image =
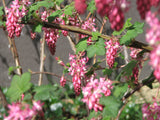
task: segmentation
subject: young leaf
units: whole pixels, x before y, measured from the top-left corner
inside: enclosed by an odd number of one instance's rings
[[[73,13],[73,11],[75,11],[74,7],[71,3],[70,5],[67,5],[64,9],[64,14],[67,15],[72,15]]]
[[[90,58],[94,56],[95,54],[98,55],[104,55],[105,53],[105,43],[103,42],[105,42],[101,37],[98,42],[97,42],[93,45],[88,46],[87,50],[86,48],[87,52],[87,56]]]
[[[11,101],[14,101],[20,98],[22,94],[23,93],[30,89],[32,84],[31,85],[30,80],[31,76],[29,72],[22,74],[22,76],[14,75],[13,79],[12,80],[11,85],[7,92],[7,97],[8,95],[11,99]]]
[[[35,25],[34,25],[32,29],[33,32],[38,32],[39,34],[42,30],[42,25],[43,24],[39,23]]]
[[[123,45],[121,44],[128,45],[131,43],[132,39],[133,39],[139,35],[139,34],[143,33],[143,31],[144,23],[135,22],[133,25],[128,28],[127,29],[127,33],[123,36],[120,38],[120,44]]]
[[[43,0],[45,1],[40,1],[36,2],[30,6],[29,10],[29,14],[30,13],[37,10],[41,7],[49,8],[54,6],[54,2],[51,0]]]
[[[115,31],[112,33],[115,37],[115,35],[119,35],[127,28],[132,26],[132,23],[130,22],[132,19],[133,18],[128,18],[125,23],[123,27],[120,31]]]
[[[92,32],[92,38],[90,39],[94,40],[98,40],[98,37],[102,34],[100,33],[96,31],[97,32]]]

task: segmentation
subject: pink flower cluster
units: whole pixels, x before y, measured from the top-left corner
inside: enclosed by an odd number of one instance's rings
[[[95,32],[97,28],[94,26],[96,26],[95,21],[95,19],[89,18],[88,20],[84,21],[82,25],[81,26],[82,29],[88,30],[94,32]],[[79,34],[79,38],[81,39],[87,37],[87,35]],[[90,36],[87,40],[88,45],[90,45],[92,41]]]
[[[143,116],[143,120],[159,120],[160,116],[160,104],[155,100],[154,99],[153,104],[151,104],[147,103],[143,104],[142,109]]]
[[[7,12],[6,10],[7,14],[6,16],[7,20],[6,23],[8,34],[8,35],[10,38],[14,38],[15,36],[19,37],[21,33],[23,25],[22,25],[17,22],[20,22],[22,17],[27,14],[25,13],[27,12],[25,6],[23,5],[21,11],[20,8],[20,1],[18,0],[14,0],[11,5],[11,8],[6,8]],[[25,4],[26,2],[27,1],[22,1],[23,4],[27,5],[31,4],[29,3],[31,2],[27,2],[27,4]]]
[[[106,46],[105,47],[107,51],[106,53],[106,57],[107,63],[111,69],[113,67],[114,63],[117,53],[118,49],[119,51],[120,45],[118,41],[114,41],[113,39],[110,40],[105,42]]]
[[[97,11],[101,16],[105,16],[106,15],[108,17],[111,24],[111,28],[117,30],[118,32],[121,28],[122,29],[124,22],[124,16],[123,9],[125,12],[128,8],[129,4],[130,3],[126,1],[128,0],[115,0],[117,1],[111,0],[95,0],[96,5],[97,9]]]
[[[34,40],[36,37],[36,33],[31,31],[30,30],[30,35],[32,40]]]
[[[12,105],[8,105],[9,111],[8,110],[9,115],[6,117],[4,117],[4,120],[31,120],[33,116],[38,115],[38,114],[42,116],[43,116],[43,112],[42,109],[43,103],[42,103],[39,101],[33,101],[33,104],[32,109],[29,104],[21,102],[22,103],[16,102],[18,103],[12,103]]]
[[[79,96],[81,89],[81,80],[84,80],[86,71],[87,71],[87,68],[86,63],[88,62],[88,58],[87,57],[83,57],[85,53],[83,53],[85,52],[81,53],[78,55],[69,55],[70,65],[69,70],[68,68],[69,73],[72,77],[73,87],[74,85],[74,90],[77,96],[78,94]]]
[[[114,87],[110,85],[112,85],[112,81],[108,79],[107,81],[105,78],[100,78],[100,80],[96,79],[95,80],[92,76],[89,82],[88,82],[86,86],[82,88],[83,97],[82,101],[88,105],[89,109],[95,109],[93,110],[97,112],[98,110],[102,111],[103,109],[103,104],[102,106],[99,102],[99,100],[102,96],[102,92],[105,96],[109,96],[111,93],[111,89]]]
[[[84,14],[86,10],[87,7],[86,0],[75,0],[75,8],[79,14]]]
[[[137,0],[136,4],[137,2],[137,8],[141,17],[141,19],[145,19],[146,17],[147,12],[149,12],[152,6],[158,7],[157,6],[159,5],[160,1],[160,0]]]
[[[63,88],[64,87],[66,83],[66,79],[65,79],[64,75],[63,75],[60,80],[60,84]]]
[[[146,40],[154,49],[151,51],[150,56],[150,63],[154,70],[155,70],[154,73],[155,77],[160,81],[160,36],[159,38],[160,34],[160,22],[156,16],[156,13],[152,13],[149,11],[146,15],[146,22],[149,24],[150,28],[147,32],[146,35]]]

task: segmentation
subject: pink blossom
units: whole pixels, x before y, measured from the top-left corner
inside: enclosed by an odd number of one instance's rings
[[[72,76],[72,80],[74,88],[76,95],[79,95],[81,90],[81,80],[84,80],[85,78],[85,74],[87,71],[86,72],[87,68],[86,63],[88,62],[88,58],[87,57],[83,57],[84,55],[84,53],[80,53],[79,55],[71,55],[70,53],[69,58],[70,62],[70,66],[68,70],[70,75]]]
[[[112,68],[117,54],[117,52],[120,46],[118,41],[116,41],[114,42],[112,38],[111,40],[110,40],[106,42],[105,41],[106,46],[107,47],[105,47],[107,51],[106,54],[106,58],[107,64],[108,64],[110,68]]]
[[[75,8],[79,14],[84,14],[84,12],[85,12],[87,7],[86,0],[75,0]]]
[[[159,120],[160,116],[160,106],[159,102],[155,99],[153,99],[153,103],[147,103],[143,104],[142,109],[143,116],[143,120]]]
[[[66,79],[65,79],[64,75],[63,75],[60,80],[60,84],[63,88],[64,87],[66,83]]]
[[[42,104],[40,101],[35,102],[37,101],[33,101],[33,107],[31,108],[29,104],[21,102],[13,103],[10,105],[8,105],[9,110],[8,113],[9,115],[6,117],[5,115],[4,120],[23,120],[32,119],[32,117],[36,115],[40,112],[44,113],[42,111],[43,102]]]
[[[25,7],[23,4],[21,11],[20,8],[20,4],[19,0],[14,0],[11,5],[11,8],[6,8],[7,16],[6,15],[7,19],[6,23],[8,34],[8,35],[10,38],[14,38],[15,36],[19,37],[21,33],[23,25],[18,23],[20,22],[22,17],[27,14],[25,13],[27,12]],[[28,4],[30,4],[29,2]]]
[[[83,97],[82,101],[87,104],[89,109],[93,109],[97,112],[98,110],[102,111],[103,109],[103,104],[102,106],[99,102],[99,100],[102,96],[102,92],[105,96],[109,96],[111,93],[111,89],[113,88],[112,83],[109,79],[107,80],[104,78],[100,78],[100,81],[97,80],[99,79],[92,79],[88,82],[86,86],[82,88]]]

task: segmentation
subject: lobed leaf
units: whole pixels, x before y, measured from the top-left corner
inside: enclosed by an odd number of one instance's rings
[[[30,82],[31,76],[32,75],[28,72],[25,73],[21,75],[23,76],[14,75],[14,76],[12,80],[11,85],[7,92],[7,97],[8,95],[11,99],[11,101],[14,101],[20,98],[22,94],[26,92],[26,91],[30,89],[32,84]]]

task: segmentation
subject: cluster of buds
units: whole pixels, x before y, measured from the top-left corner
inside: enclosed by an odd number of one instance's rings
[[[39,101],[35,101],[31,102],[33,103],[32,109],[29,104],[22,102],[12,103],[12,105],[8,105],[9,111],[8,110],[9,115],[5,117],[4,116],[4,120],[22,120],[33,119],[31,118],[37,115],[44,116],[44,114],[42,110],[42,107],[44,103],[42,103]]]
[[[100,78],[100,80],[96,79],[95,80],[92,76],[90,80],[86,85],[86,86],[82,88],[83,97],[82,101],[87,104],[89,109],[95,109],[93,110],[97,112],[98,110],[102,111],[103,109],[103,104],[102,106],[99,102],[99,100],[102,96],[102,92],[105,96],[109,96],[111,93],[111,89],[113,88],[112,83],[112,81],[108,79],[107,81],[105,78]]]

